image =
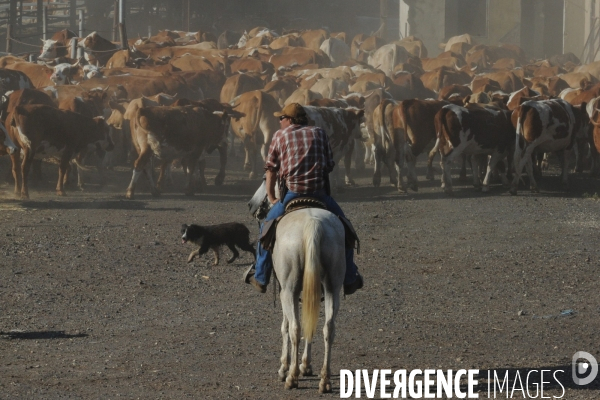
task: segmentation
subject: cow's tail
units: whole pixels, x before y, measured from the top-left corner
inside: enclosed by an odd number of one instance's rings
[[[439,111],[435,116],[434,123],[436,131],[436,143],[435,147],[443,149],[445,148],[448,142],[450,142],[449,137],[449,130],[450,128],[447,124],[447,114],[452,111],[443,107]]]
[[[380,104],[380,113],[379,117],[381,119],[378,121],[379,127],[379,132],[382,142],[383,148],[387,148],[392,142],[392,139],[389,127],[387,118],[386,118],[388,106],[393,105],[393,101],[389,99],[383,99]]]
[[[304,227],[303,233],[304,253],[304,266],[302,304],[302,327],[304,336],[307,342],[311,342],[316,331],[319,315],[321,292],[321,245],[323,234],[323,227],[319,220],[313,217],[309,217]]]
[[[405,100],[400,102],[398,107],[399,119],[399,125],[396,129],[400,130],[399,135],[402,135],[404,140],[404,156],[407,162],[412,162],[417,157],[412,153],[411,144],[412,144],[409,136],[408,131],[410,129],[410,118],[409,109],[413,101],[411,100]]]

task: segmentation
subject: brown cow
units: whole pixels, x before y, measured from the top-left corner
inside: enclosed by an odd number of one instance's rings
[[[489,182],[498,162],[507,157],[515,141],[515,131],[510,119],[510,112],[490,105],[483,106],[476,104],[470,104],[466,107],[450,104],[445,106],[436,114],[434,122],[437,133],[437,140],[435,148],[439,149],[441,157],[442,175],[442,187],[447,194],[452,194],[451,163],[463,155],[472,156],[471,161],[473,172],[473,183],[475,187],[485,192],[489,191]],[[480,179],[480,174],[477,155],[491,155],[487,167],[487,171],[482,187]],[[508,186],[508,181],[504,173],[500,175],[504,184]]]
[[[443,67],[432,71],[425,72],[420,78],[426,88],[438,92],[444,87],[453,84],[467,84],[471,81],[471,77],[465,72]]]
[[[161,185],[164,176],[165,168],[161,168],[161,173],[155,186],[152,177],[150,158],[154,154],[164,165],[181,156],[187,169],[187,185],[185,191],[186,196],[193,195],[195,190],[193,176],[200,156],[211,147],[217,147],[223,144],[225,136],[227,114],[222,112],[213,112],[201,107],[159,107],[142,107],[137,110],[131,122],[133,143],[138,153],[138,157],[134,163],[134,167],[132,179],[126,193],[126,198],[130,199],[134,197],[135,187],[140,175],[145,173],[150,183],[152,196],[160,195]]]
[[[244,168],[250,171],[250,179],[254,178],[259,172],[262,166],[259,160],[259,153],[264,160],[273,135],[279,128],[279,123],[277,119],[273,114],[281,110],[281,107],[272,96],[259,90],[255,90],[243,94],[234,100],[234,110],[243,114],[244,117],[231,120],[231,129],[235,134],[244,144],[246,156]]]
[[[271,95],[277,100],[279,104],[283,107],[286,99],[297,89],[297,84],[295,79],[285,79],[285,77],[270,82],[266,84],[262,90]]]
[[[532,157],[535,151],[550,152],[556,152],[561,160],[562,172],[562,184],[564,189],[568,189],[568,179],[569,159],[576,139],[586,139],[589,120],[584,103],[579,107],[574,106],[561,99],[553,99],[541,101],[526,101],[513,111],[512,122],[516,129],[517,136],[514,157],[515,176],[511,186],[510,193],[516,195],[523,168],[527,167],[531,190],[535,192],[539,191],[533,174]]]
[[[37,58],[43,61],[50,61],[59,57],[63,57],[69,55],[70,44],[70,40],[78,35],[67,29],[63,29],[63,30],[56,32],[51,38],[46,40],[42,39],[43,45],[41,53]]]
[[[5,68],[11,70],[19,71],[23,73],[32,81],[33,87],[37,88],[41,88],[49,86],[54,86],[54,82],[50,78],[54,70],[46,66],[27,62],[18,62],[6,66]]]
[[[228,78],[222,88],[220,95],[220,101],[224,103],[228,103],[236,97],[244,93],[255,90],[259,90],[263,88],[262,81],[259,79],[247,74],[237,74]]]
[[[74,112],[60,110],[44,105],[24,105],[15,107],[13,122],[16,129],[12,129],[13,140],[21,148],[10,155],[13,165],[13,175],[17,177],[15,181],[15,194],[21,193],[21,198],[29,199],[28,188],[28,174],[33,158],[59,157],[59,172],[56,190],[58,195],[65,195],[64,188],[64,180],[70,161],[74,156],[79,161],[87,151],[89,146],[99,145],[105,150],[111,151],[112,147],[108,127],[103,118],[99,117],[93,119]],[[24,161],[20,162],[20,152],[22,152]],[[22,166],[18,169],[19,162]]]
[[[105,66],[114,53],[120,49],[119,45],[114,44],[108,40],[103,38],[96,32],[92,32],[85,38],[78,43],[78,47],[81,47],[85,53],[85,58],[90,64],[94,64],[100,66]]]

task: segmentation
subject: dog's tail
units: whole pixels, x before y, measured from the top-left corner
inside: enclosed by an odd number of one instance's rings
[[[302,325],[304,336],[309,344],[310,343],[316,331],[319,315],[321,292],[321,241],[323,234],[323,227],[316,218],[310,218],[306,223],[303,234],[304,250],[305,261],[303,281],[302,310]]]

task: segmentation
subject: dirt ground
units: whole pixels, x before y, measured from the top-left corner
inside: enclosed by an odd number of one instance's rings
[[[188,265],[185,260],[194,247],[180,243],[181,223],[213,224],[240,220],[256,234],[257,224],[248,214],[246,204],[259,182],[246,180],[239,161],[231,161],[224,187],[209,186],[204,193],[189,198],[182,194],[183,174],[174,171],[175,185],[159,198],[150,197],[146,184],[140,185],[137,198],[129,202],[123,197],[131,174],[126,167],[109,172],[109,184],[101,189],[92,176],[86,192],[71,190],[66,198],[54,196],[56,165],[44,166],[45,180],[32,186],[30,201],[14,201],[11,181],[5,181],[7,159],[0,160],[0,266],[0,399],[226,398],[251,399],[339,398],[339,369],[480,369],[481,398],[487,398],[485,378],[488,370],[520,372],[522,377],[530,369],[563,370],[564,399],[600,399],[600,378],[584,388],[571,382],[571,358],[576,351],[586,351],[600,359],[600,293],[598,283],[600,260],[600,201],[588,196],[600,192],[600,182],[582,174],[572,175],[572,191],[560,192],[556,168],[540,184],[542,193],[532,194],[525,190],[513,198],[498,184],[486,195],[455,179],[455,197],[449,198],[440,191],[438,174],[434,182],[425,181],[421,162],[419,192],[402,195],[386,184],[373,189],[369,169],[358,176],[357,185],[336,197],[362,238],[362,252],[355,259],[365,279],[365,288],[341,301],[332,359],[334,394],[318,395],[318,377],[301,377],[298,390],[285,391],[277,376],[281,346],[281,303],[273,304],[272,284],[263,296],[241,282],[242,272],[253,259],[246,253],[231,266],[224,262],[230,251],[223,248],[221,265],[212,266],[210,254]],[[320,327],[313,348],[313,369],[319,372],[324,352]],[[543,395],[561,397],[562,389],[555,385]],[[217,170],[207,169],[210,181]]]

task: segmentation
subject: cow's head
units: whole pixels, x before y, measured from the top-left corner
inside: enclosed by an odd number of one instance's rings
[[[80,47],[84,49],[90,50],[94,49],[95,46],[94,46],[97,41],[99,36],[97,32],[95,32],[95,31],[91,33],[86,37],[78,42],[78,47]]]
[[[102,77],[102,75],[101,68],[97,66],[88,64],[82,67],[83,73],[83,80],[91,79],[94,78],[98,77]]]
[[[58,42],[55,40],[50,39],[46,40],[42,39],[43,45],[40,56],[39,55],[38,59],[45,60],[51,60],[57,57],[57,50]]]
[[[50,77],[51,80],[57,85],[64,85],[73,83],[73,79],[80,71],[79,61],[72,65],[68,63],[63,63],[59,64],[54,67],[54,71]]]

